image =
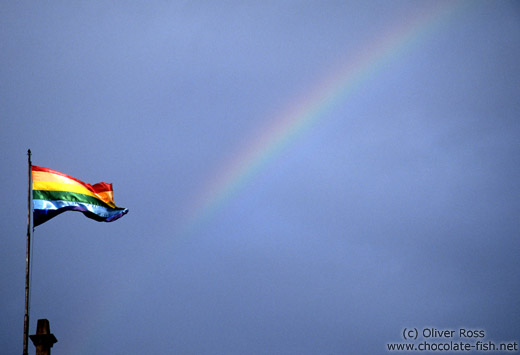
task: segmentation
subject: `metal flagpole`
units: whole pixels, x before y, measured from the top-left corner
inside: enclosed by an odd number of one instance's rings
[[[28,355],[28,344],[29,322],[29,296],[30,274],[30,255],[31,233],[31,205],[32,183],[31,185],[32,177],[32,172],[31,153],[30,148],[27,153],[28,155],[28,207],[27,230],[27,238],[26,261],[25,291],[25,305],[24,328],[23,355]]]

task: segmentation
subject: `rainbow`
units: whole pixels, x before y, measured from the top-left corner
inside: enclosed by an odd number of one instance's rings
[[[467,1],[450,1],[448,2],[434,2],[430,8],[424,9],[400,23],[377,40],[369,44],[358,52],[356,56],[350,58],[327,78],[319,83],[295,104],[288,107],[272,120],[273,124],[262,131],[258,138],[237,154],[234,159],[222,166],[218,173],[211,176],[218,176],[204,187],[188,208],[182,233],[189,231],[209,218],[219,209],[259,171],[281,151],[292,142],[308,131],[326,116],[326,112],[336,104],[343,101],[392,61],[409,50],[429,33],[445,24],[450,17],[465,5]]]
[[[201,189],[197,195],[189,201],[176,238],[168,238],[165,242],[165,250],[169,250],[170,243],[177,243],[188,236],[218,211],[262,169],[266,167],[280,152],[292,142],[301,137],[320,121],[326,118],[327,111],[337,104],[345,100],[392,61],[410,50],[429,33],[441,27],[470,1],[434,1],[431,6],[408,18],[406,23],[400,23],[386,32],[377,40],[368,44],[353,57],[349,57],[335,70],[331,70],[331,75],[320,81],[294,104],[288,106],[277,115],[269,119],[273,124],[262,130],[256,139],[236,154],[234,158],[222,165],[211,181]],[[87,317],[83,320],[81,328],[76,334],[90,335],[81,339],[80,344],[76,349],[83,349],[82,353],[89,353],[88,346],[97,334],[101,334],[113,324],[113,320],[119,318],[128,308],[125,299],[115,301],[111,299],[99,305],[99,317]],[[102,326],[96,323],[99,319],[105,319]],[[112,313],[107,315],[106,309],[111,309]],[[136,289],[142,285],[135,284]]]

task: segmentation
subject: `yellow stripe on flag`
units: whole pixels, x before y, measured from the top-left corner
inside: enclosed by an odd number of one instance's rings
[[[82,186],[82,184],[72,179],[59,175],[41,171],[33,171],[32,174],[33,178],[33,182],[39,181],[44,182],[56,182],[68,184],[73,185],[78,185]]]

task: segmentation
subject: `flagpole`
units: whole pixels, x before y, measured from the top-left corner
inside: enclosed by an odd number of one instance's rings
[[[29,296],[30,274],[30,255],[31,233],[31,196],[32,190],[31,181],[32,173],[31,152],[30,148],[27,153],[28,157],[28,205],[27,228],[27,236],[26,259],[26,264],[25,287],[25,304],[24,327],[23,354],[24,355],[28,355],[28,344],[29,322]]]

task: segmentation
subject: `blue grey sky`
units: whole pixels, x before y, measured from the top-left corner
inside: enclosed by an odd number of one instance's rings
[[[485,329],[485,341],[520,341],[520,218],[520,5],[513,1],[469,1],[423,34],[320,115],[316,123],[277,152],[189,233],[183,233],[192,202],[287,109],[346,63],[410,19],[442,3],[427,1],[287,1],[116,1],[3,2],[0,6],[0,130],[3,201],[0,291],[1,353],[16,354],[22,352],[27,201],[27,149],[31,148],[33,164],[59,170],[91,184],[102,181],[113,183],[116,203],[131,212],[114,223],[98,223],[73,212],[63,214],[34,229],[30,333],[35,333],[38,318],[47,318],[57,339],[52,354],[385,354],[387,343],[402,341],[403,328]]]

